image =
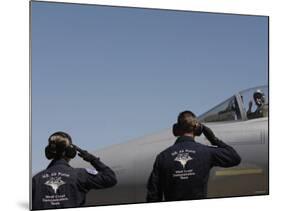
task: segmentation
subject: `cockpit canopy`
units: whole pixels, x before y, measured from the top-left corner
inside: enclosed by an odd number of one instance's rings
[[[235,121],[253,119],[260,118],[268,116],[268,86],[262,86],[256,87],[250,89],[244,90],[234,95],[200,116],[199,115],[198,119],[203,122],[208,122],[231,121]],[[262,96],[261,99],[257,99],[256,95],[257,96]],[[259,95],[256,94],[259,93]],[[254,96],[255,93],[255,98]]]

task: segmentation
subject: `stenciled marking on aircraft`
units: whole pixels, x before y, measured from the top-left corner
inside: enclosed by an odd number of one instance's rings
[[[231,176],[240,175],[257,174],[262,174],[263,172],[263,170],[259,168],[260,169],[229,169],[216,171],[215,175],[218,176]]]

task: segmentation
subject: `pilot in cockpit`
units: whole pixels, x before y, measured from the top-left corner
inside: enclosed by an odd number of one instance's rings
[[[252,112],[252,108],[253,104],[252,100],[250,100],[249,105],[248,112],[247,110],[247,115],[248,119],[259,118],[268,116],[268,104],[265,103],[265,96],[261,89],[259,89],[255,91],[253,95],[254,100],[257,107],[255,111]]]

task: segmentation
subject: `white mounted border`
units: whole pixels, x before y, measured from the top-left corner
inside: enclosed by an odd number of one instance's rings
[[[29,159],[28,155],[29,151],[29,45],[29,4],[28,0],[9,0],[0,3],[0,25],[1,29],[0,44],[0,86],[1,94],[0,125],[2,149],[0,154],[1,156],[1,210],[11,210],[15,211],[28,209],[29,187]],[[135,211],[144,209],[151,210],[161,209],[162,210],[190,210],[194,211],[201,210],[232,211],[253,210],[257,211],[266,210],[273,210],[280,206],[280,191],[281,187],[280,182],[280,162],[281,138],[279,134],[281,97],[280,93],[281,89],[280,65],[281,33],[280,34],[281,17],[279,1],[273,0],[160,0],[82,0],[56,1],[59,2],[67,2],[122,6],[197,11],[260,15],[266,15],[270,16],[270,72],[269,76],[270,80],[270,177],[270,196],[259,196],[191,201],[147,204],[112,206],[96,207],[72,209],[67,209],[67,211],[81,211],[93,209],[101,211],[105,210],[128,211],[134,209]]]

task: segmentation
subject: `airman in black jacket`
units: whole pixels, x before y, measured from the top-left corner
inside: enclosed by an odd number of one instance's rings
[[[195,115],[189,111],[184,111],[178,115],[178,121],[173,128],[174,135],[178,137],[175,144],[160,153],[156,158],[151,175],[150,175],[147,186],[147,201],[149,202],[182,200],[206,198],[207,194],[207,185],[210,169],[215,166],[226,167],[231,167],[237,165],[241,162],[241,158],[234,149],[217,138],[211,130],[211,129],[198,122]],[[211,143],[214,146],[203,145],[194,141],[195,136],[200,136],[202,132]]]
[[[115,174],[111,169],[100,161],[100,159],[72,144],[71,137],[67,134],[63,132],[57,132],[50,136],[48,145],[45,149],[45,153],[47,158],[52,160],[47,169],[40,172],[32,178],[32,210],[39,209],[61,208],[82,206],[85,202],[86,193],[92,189],[96,189],[107,188],[115,185],[117,182]],[[78,151],[80,156],[86,161],[91,163],[92,168],[74,168],[70,166],[68,162],[76,156],[76,151]]]

